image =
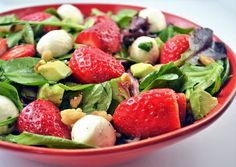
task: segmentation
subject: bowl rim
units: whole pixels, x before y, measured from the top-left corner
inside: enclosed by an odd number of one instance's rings
[[[8,150],[21,152],[34,153],[49,155],[58,155],[69,156],[73,155],[78,156],[94,155],[120,152],[133,150],[161,143],[161,142],[168,141],[177,137],[188,134],[197,130],[211,123],[220,117],[226,110],[233,100],[236,94],[236,66],[231,65],[236,63],[236,55],[229,46],[225,43],[227,50],[228,54],[227,55],[230,61],[231,67],[231,73],[233,74],[230,80],[226,84],[223,89],[230,89],[229,95],[223,98],[225,99],[223,104],[218,104],[217,107],[212,110],[209,115],[202,119],[192,124],[182,128],[160,135],[135,142],[114,146],[101,148],[79,149],[64,149],[48,148],[33,146],[28,146],[11,143],[3,141],[0,141],[0,148]],[[143,9],[146,7],[142,6],[133,5],[110,3],[69,3],[74,5],[97,6],[118,6],[124,8],[132,8]],[[58,6],[64,3],[54,3],[56,4],[37,5],[17,8],[0,13],[1,16],[6,14],[24,10],[28,8],[39,8],[44,7],[48,8],[54,6]],[[200,27],[199,25],[189,20],[177,15],[166,12],[163,11],[164,15],[168,15],[172,17],[177,18],[191,24],[195,27]],[[224,42],[215,35],[214,35],[215,39]]]

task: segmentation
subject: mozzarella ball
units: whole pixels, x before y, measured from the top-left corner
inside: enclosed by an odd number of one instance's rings
[[[152,32],[157,32],[162,30],[166,28],[167,24],[166,25],[166,20],[164,15],[160,10],[151,8],[146,8],[148,9],[144,9],[139,12],[139,17],[146,18],[147,18],[150,25],[149,31]]]
[[[110,122],[108,121],[104,118],[99,116],[93,115],[87,115],[85,116],[76,122],[72,128],[72,132],[71,137],[72,135],[72,140],[77,142],[86,144],[97,147],[105,147],[112,146],[115,144],[116,138],[115,131]]]
[[[13,102],[8,98],[4,96],[0,95],[0,121],[3,121],[9,118],[10,117],[15,117],[19,115],[19,112],[17,108]],[[5,126],[1,126],[0,129],[0,134],[4,134],[9,132],[11,129],[12,128],[7,126],[7,125]]]
[[[80,10],[76,7],[72,5],[68,4],[64,4],[60,6],[57,10],[57,12],[62,19],[69,19],[73,22],[75,23],[82,24],[83,22],[83,15]]]
[[[52,56],[54,58],[62,56],[69,52],[73,47],[73,40],[70,34],[63,30],[53,30],[44,35],[39,41],[37,45],[37,50],[42,56],[44,52],[45,53],[46,53],[50,52]]]
[[[129,49],[129,54],[131,58],[139,62],[154,64],[159,58],[159,48],[155,39],[147,36],[142,36],[138,38],[132,43],[132,44]],[[152,45],[149,51],[145,50],[140,48],[140,44],[149,43],[150,43],[151,41]]]

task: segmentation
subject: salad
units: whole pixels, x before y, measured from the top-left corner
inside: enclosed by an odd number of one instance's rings
[[[218,104],[217,95],[230,77],[230,66],[225,45],[221,42],[214,40],[212,29],[200,27],[180,27],[166,21],[164,14],[157,9],[148,8],[138,11],[131,9],[123,9],[116,13],[104,12],[94,8],[89,16],[85,16],[78,7],[68,4],[63,4],[56,9],[51,8],[19,17],[13,14],[0,16],[0,140],[25,145],[54,148],[82,149],[83,148],[106,147],[134,142],[173,131],[189,125],[205,117]]]

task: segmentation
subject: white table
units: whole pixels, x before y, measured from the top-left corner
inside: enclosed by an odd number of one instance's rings
[[[146,166],[153,167],[182,167],[186,166],[197,167],[220,167],[224,166],[229,167],[236,167],[236,101],[235,99],[228,109],[216,122],[206,129],[199,133],[187,139],[169,147],[157,151],[150,155],[135,161],[129,162],[123,165],[119,165],[119,167],[129,167],[133,166],[138,167]],[[208,0],[149,0],[144,1],[134,0],[119,0],[119,3],[122,3],[146,6],[157,7],[164,11],[179,15],[189,19],[205,27],[212,28],[216,34],[228,44],[236,52],[236,0],[218,0],[220,1]],[[0,11],[17,8],[17,7],[28,6],[36,4],[44,4],[64,2],[101,2],[98,0],[91,1],[89,0],[72,0],[68,1],[64,0],[43,0],[39,1],[25,0],[0,0]],[[33,162],[15,157],[13,157],[1,150],[0,153],[0,166],[9,167],[45,167],[46,165]],[[110,1],[108,0],[102,0],[102,2],[106,2],[115,3],[115,0]],[[55,167],[51,165],[50,167]]]

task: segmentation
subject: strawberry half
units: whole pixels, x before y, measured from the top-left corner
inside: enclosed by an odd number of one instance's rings
[[[176,96],[178,104],[179,110],[179,114],[182,126],[183,124],[184,126],[186,116],[187,102],[186,97],[184,93],[176,93]]]
[[[121,64],[120,61],[116,60],[115,58],[99,49],[93,46],[81,45],[80,47],[75,50],[69,62],[69,67],[70,67],[72,71],[72,75],[79,81],[83,83],[100,83],[120,76],[125,72],[124,68]]]
[[[170,89],[154,89],[149,91],[148,91],[136,96],[130,98],[120,103],[116,109],[113,116],[113,121],[116,128],[121,132],[129,136],[145,138],[154,136],[169,132],[180,128],[179,112],[178,105],[175,92]]]
[[[7,43],[7,39],[0,38],[0,56],[7,51],[8,47]]]
[[[190,36],[181,34],[182,35],[177,35],[170,39],[165,43],[161,49],[160,63],[162,64],[166,64],[170,62],[175,61],[179,59],[180,59],[182,53],[184,53],[189,47],[189,37]]]
[[[59,109],[51,102],[46,100],[42,100],[40,99],[31,103],[24,108],[20,114],[18,119],[17,126],[17,130],[20,132],[26,131],[32,133],[43,135],[46,135],[70,139],[70,131],[68,127],[62,123]]]
[[[5,53],[0,56],[0,59],[3,60],[7,61],[8,60],[18,58],[27,57],[31,57],[35,55],[35,49],[34,45],[30,44],[21,44],[23,45],[19,45],[12,47],[14,48],[11,48],[5,52]]]
[[[77,38],[76,39],[76,43],[89,45],[94,46],[108,53],[114,53],[120,50],[120,32],[119,28],[114,21],[110,20],[106,20],[101,22],[100,22],[89,28],[84,30],[78,34]]]
[[[49,19],[51,17],[53,17],[53,15],[47,13],[41,12],[35,12],[37,13],[33,13],[22,17],[21,20],[30,21],[43,21]],[[58,29],[58,27],[54,26],[44,26],[43,28],[44,32],[47,32]]]

